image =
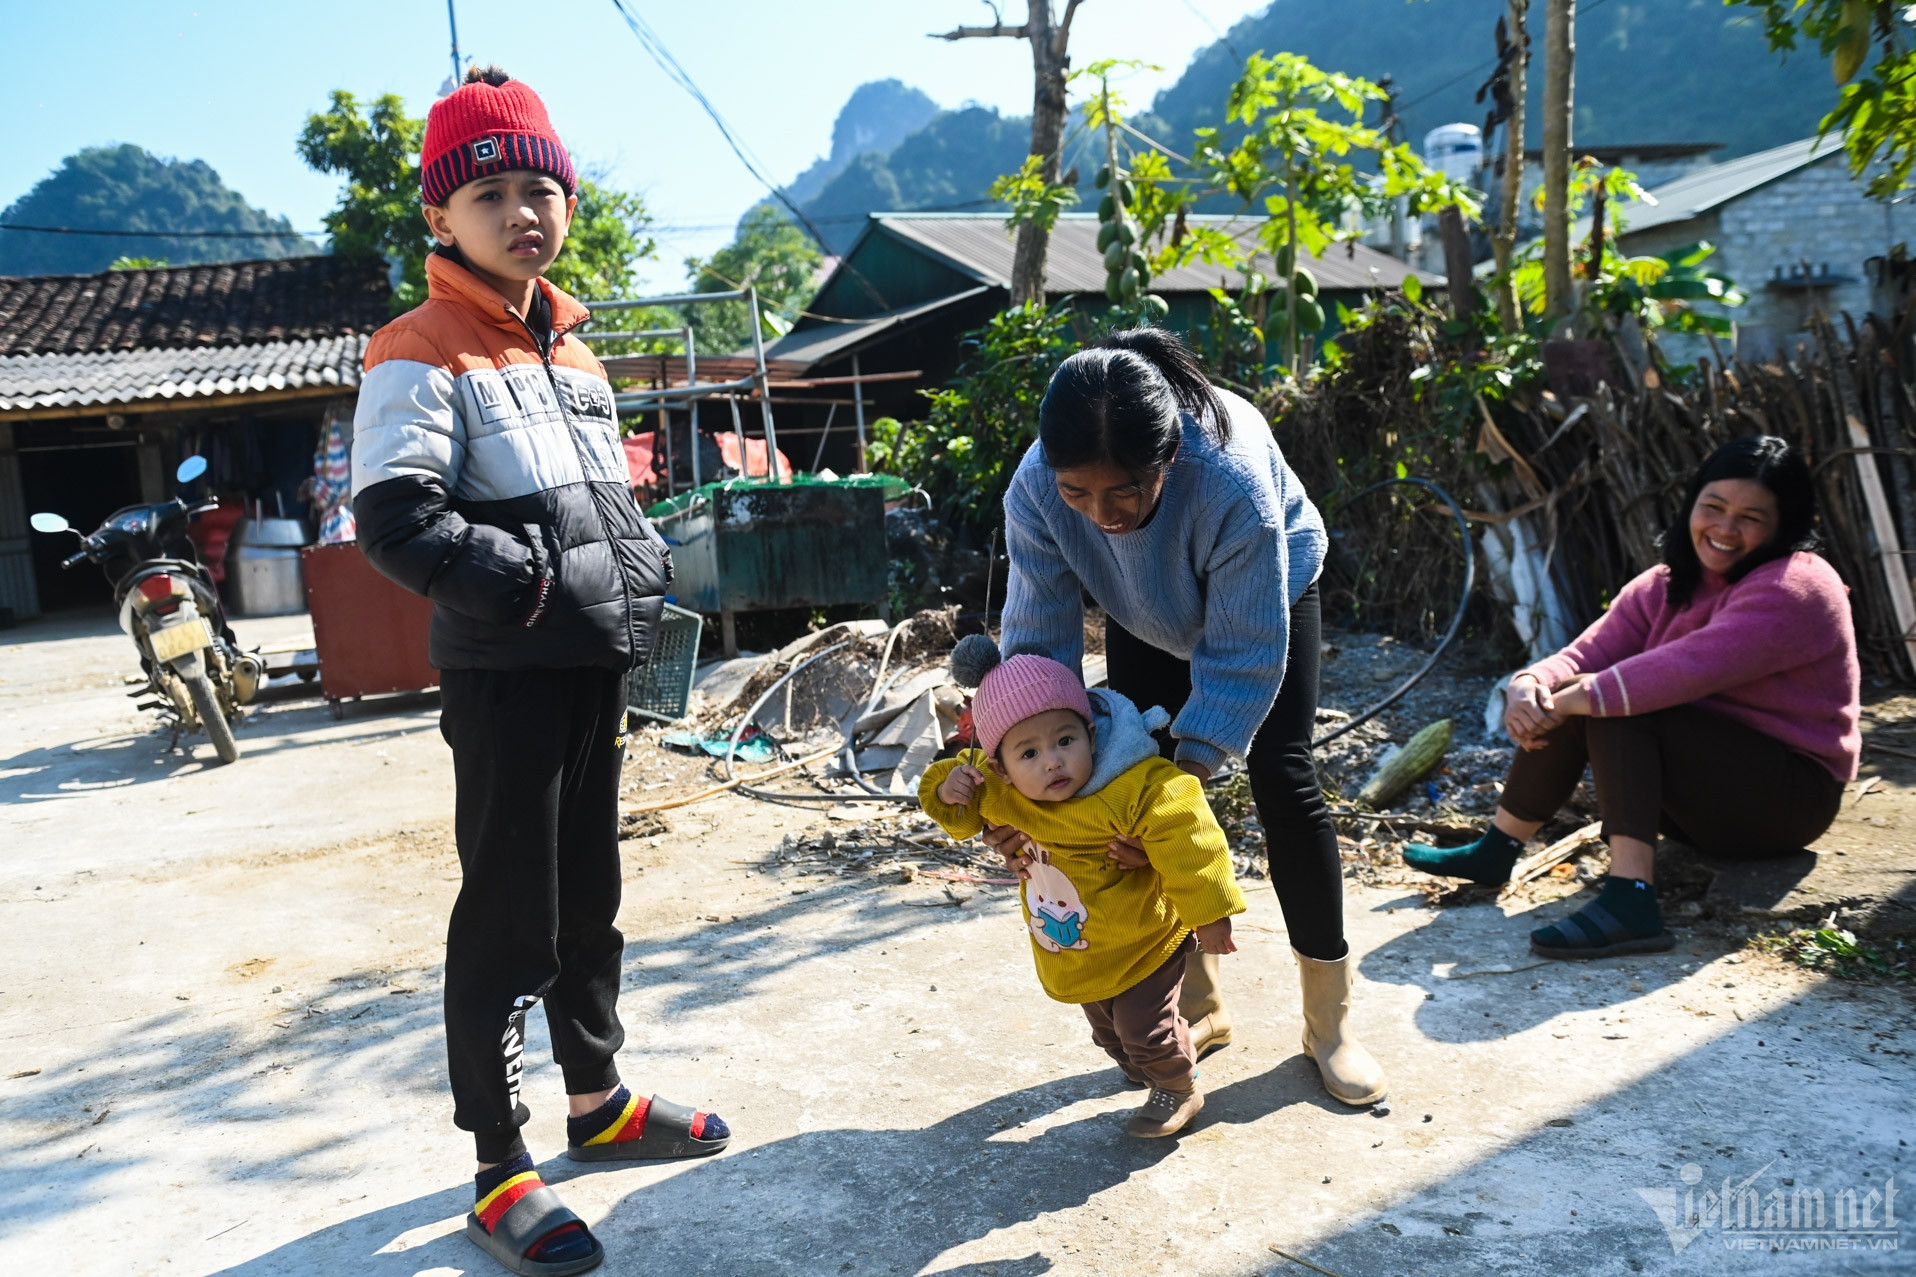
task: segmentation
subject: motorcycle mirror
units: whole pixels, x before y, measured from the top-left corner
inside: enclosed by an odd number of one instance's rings
[[[34,531],[49,534],[55,534],[70,530],[69,522],[58,514],[47,512],[39,512],[30,516],[30,524]]]
[[[195,455],[183,460],[176,471],[176,480],[183,485],[189,483],[203,476],[208,468],[208,464],[203,456]]]

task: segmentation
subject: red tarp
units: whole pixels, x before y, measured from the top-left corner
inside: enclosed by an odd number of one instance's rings
[[[649,432],[625,437],[623,443],[631,483],[635,486],[654,486],[663,482],[663,457],[655,457],[654,447],[658,437],[656,433]],[[741,465],[739,439],[737,432],[723,432],[712,436],[719,445],[724,464],[732,470],[755,476],[769,475],[766,444],[762,438],[745,437],[744,453],[747,464]],[[780,449],[779,458],[781,475],[788,479],[794,472],[789,456]]]

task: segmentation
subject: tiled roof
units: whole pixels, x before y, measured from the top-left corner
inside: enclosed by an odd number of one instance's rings
[[[310,339],[184,349],[142,349],[126,351],[0,355],[0,412],[151,404],[155,401],[188,401],[205,397],[337,386],[347,390],[357,386],[369,333],[350,333]]]
[[[272,260],[234,262],[149,270],[112,271],[82,276],[0,277],[0,356],[198,349],[303,342],[371,332],[390,319],[390,290],[384,263],[314,256]]]
[[[1014,245],[1001,213],[933,214],[880,212],[872,214],[870,233],[881,229],[929,251],[983,283],[1009,287]],[[1102,293],[1107,280],[1102,255],[1095,245],[1100,223],[1093,214],[1064,214],[1058,219],[1047,250],[1046,287],[1048,293]],[[1321,288],[1335,290],[1364,290],[1399,286],[1407,275],[1419,273],[1387,254],[1361,244],[1332,246],[1322,259],[1305,257]],[[1155,293],[1199,292],[1216,286],[1241,287],[1241,275],[1218,266],[1195,263],[1153,278],[1150,288]],[[1198,216],[1189,221],[1226,230],[1242,243],[1251,244],[1265,219]],[[1270,271],[1270,258],[1260,255],[1258,268]],[[1439,276],[1419,275],[1422,282],[1436,282]]]

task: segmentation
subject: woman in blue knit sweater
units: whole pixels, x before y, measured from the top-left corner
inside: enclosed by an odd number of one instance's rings
[[[1081,666],[1084,595],[1104,610],[1109,685],[1141,706],[1162,705],[1174,715],[1164,749],[1184,769],[1207,780],[1230,758],[1244,759],[1276,890],[1301,972],[1305,1046],[1333,1097],[1367,1105],[1385,1094],[1384,1071],[1348,1028],[1352,966],[1342,927],[1342,876],[1335,834],[1315,773],[1310,743],[1317,705],[1321,622],[1316,582],[1327,544],[1322,520],[1278,448],[1268,425],[1248,401],[1210,386],[1190,352],[1168,332],[1141,329],[1117,333],[1067,359],[1053,377],[1042,405],[1040,436],[1017,470],[1005,499],[1010,571],[1001,642],[1005,650],[1035,645],[1072,668]],[[1190,962],[1182,1010],[1199,1051],[1228,1043],[1232,1027],[1217,987],[1215,955],[1199,955]],[[993,847],[1011,853],[1025,841],[1016,829],[988,832]],[[1142,849],[1113,843],[1114,860],[1142,865]]]

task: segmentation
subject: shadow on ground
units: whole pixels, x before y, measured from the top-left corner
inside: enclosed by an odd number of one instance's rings
[[[1122,1114],[1107,1112],[1045,1126],[1042,1118],[1083,1101],[1111,1095],[1122,1086],[1115,1070],[1100,1070],[1013,1091],[918,1130],[827,1130],[803,1133],[722,1158],[675,1167],[666,1178],[625,1194],[596,1231],[613,1255],[611,1270],[686,1273],[919,1273],[942,1254],[1006,1227],[1076,1208],[1177,1152],[1177,1141],[1139,1141],[1121,1133]],[[238,1277],[349,1268],[354,1272],[412,1274],[423,1269],[477,1267],[476,1254],[451,1221],[469,1208],[469,1191],[463,1184],[318,1231],[223,1272]],[[1280,1068],[1212,1092],[1198,1130],[1224,1123],[1250,1123],[1287,1105],[1316,1101]],[[1052,1260],[1036,1255],[939,1269],[940,1275],[991,1272],[1003,1277],[1051,1272]],[[577,1177],[572,1163],[556,1158],[541,1170],[551,1184]],[[428,1239],[402,1250],[410,1232]]]

